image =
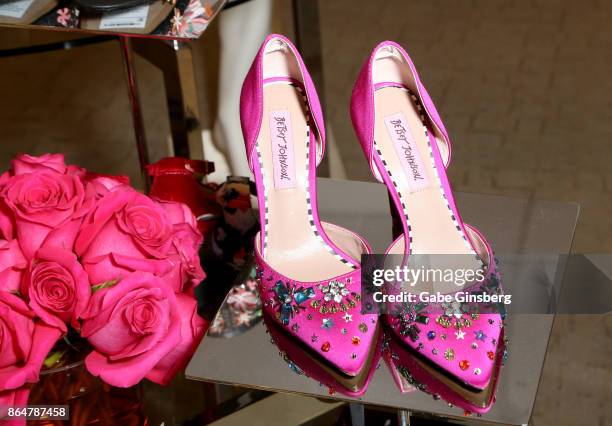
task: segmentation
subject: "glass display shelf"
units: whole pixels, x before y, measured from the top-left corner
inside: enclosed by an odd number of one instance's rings
[[[196,39],[200,37],[228,0],[151,0],[123,2],[119,1],[111,2],[107,0],[92,1],[40,0],[0,0],[0,26],[30,29],[45,29],[86,35],[96,34],[132,36],[180,40]],[[104,4],[113,4],[113,9],[103,11]],[[121,3],[134,5],[126,8],[121,7]]]
[[[278,392],[288,392],[388,407],[466,421],[519,425],[529,423],[536,397],[554,318],[555,307],[562,283],[567,255],[570,251],[579,209],[577,204],[481,194],[456,193],[456,200],[465,222],[478,228],[487,238],[496,252],[505,292],[512,295],[513,302],[509,307],[505,331],[509,339],[509,356],[501,372],[496,402],[487,414],[465,418],[463,411],[420,391],[400,392],[382,359],[366,393],[358,398],[350,398],[337,392],[330,394],[329,389],[310,378],[293,372],[270,339],[263,322],[257,322],[251,327],[224,337],[207,335],[193,357],[186,371],[188,379],[227,384]],[[375,183],[318,179],[319,212],[322,220],[343,226],[362,234],[371,244],[375,253],[382,253],[392,240],[392,224],[386,187]]]

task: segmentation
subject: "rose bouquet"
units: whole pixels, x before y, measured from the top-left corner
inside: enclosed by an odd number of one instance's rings
[[[37,382],[43,364],[51,367],[59,358],[54,350],[58,341],[75,338],[85,343],[84,363],[88,371],[113,386],[130,387],[145,378],[160,384],[167,384],[187,363],[204,334],[206,322],[198,316],[194,289],[205,276],[197,255],[202,239],[191,211],[183,204],[152,199],[131,188],[126,178],[92,174],[81,168],[65,164],[63,155],[48,154],[38,157],[23,155],[12,161],[12,169],[0,176],[0,407],[26,404],[29,384]]]

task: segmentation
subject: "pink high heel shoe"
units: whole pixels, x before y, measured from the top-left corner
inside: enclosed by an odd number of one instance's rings
[[[450,140],[441,119],[410,58],[403,48],[394,42],[386,41],[376,47],[360,72],[353,91],[350,111],[354,127],[374,176],[386,185],[401,219],[403,234],[393,242],[386,253],[403,255],[405,263],[414,255],[453,254],[465,269],[480,270],[485,278],[458,288],[453,282],[443,293],[454,297],[459,292],[500,294],[501,288],[491,248],[480,232],[463,222],[455,204],[445,170],[450,160]],[[386,358],[398,385],[403,386],[406,382],[471,411],[482,413],[488,411],[493,401],[500,363],[505,348],[501,316],[497,307],[479,312],[473,307],[454,302],[417,305],[408,303],[397,306],[385,316],[385,322],[391,330]]]
[[[265,315],[274,321],[285,335],[292,337],[301,354],[328,370],[333,369],[341,376],[345,393],[357,395],[364,392],[380,354],[378,316],[361,314],[360,255],[371,252],[367,243],[351,231],[320,221],[317,211],[316,168],[323,156],[325,145],[325,129],[320,105],[313,83],[295,46],[282,35],[270,35],[265,39],[245,79],[241,95],[241,121],[249,164],[254,174],[258,195],[261,229],[255,240],[255,252],[260,291]]]

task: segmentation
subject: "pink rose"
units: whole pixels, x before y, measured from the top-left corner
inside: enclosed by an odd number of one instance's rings
[[[23,255],[17,240],[8,241],[0,239],[0,291],[14,292],[19,290],[23,272],[27,266],[27,261]]]
[[[14,239],[15,235],[15,221],[14,216],[12,212],[4,200],[0,198],[0,237],[5,239],[10,240]],[[2,190],[1,185],[0,187],[0,193]]]
[[[29,305],[39,318],[49,325],[59,328],[64,333],[68,332],[65,324],[69,323],[76,329],[80,328],[77,319],[87,306],[92,291],[85,271],[73,253],[59,248],[43,247],[37,251],[36,256],[31,262],[22,284],[21,292],[29,301]]]
[[[33,156],[25,154],[24,155],[20,155],[12,161],[13,171],[14,175],[18,175],[27,173],[48,172],[53,172],[61,174],[65,174],[67,169],[64,159],[64,154],[46,154],[39,156]]]
[[[172,266],[167,258],[172,242],[172,228],[165,211],[155,202],[146,196],[131,190],[116,190],[108,193],[101,198],[84,223],[75,244],[75,252],[81,257],[83,265],[90,276],[90,281],[94,284],[120,279],[135,270],[139,270],[146,264],[145,271],[164,274]]]
[[[132,190],[119,190],[109,192],[100,200],[83,225],[75,246],[77,253],[85,257],[97,256],[114,252],[135,257],[144,257],[164,258],[169,246],[169,238],[171,234],[171,225],[165,211],[156,203],[144,195]]]
[[[181,341],[147,374],[146,378],[154,382],[162,385],[166,385],[173,379],[177,372],[185,368],[199,345],[209,324],[197,314],[197,303],[195,299],[185,294],[177,294],[178,309],[180,317],[181,329]]]
[[[177,293],[185,291],[192,293],[193,290],[206,276],[201,266],[199,255],[199,249],[202,242],[202,236],[197,229],[186,223],[173,225],[173,234],[171,238],[172,242],[169,258],[173,265],[171,272],[164,276]]]
[[[125,175],[112,175],[93,172],[87,170],[84,180],[88,182],[98,180],[108,187],[109,190],[118,185],[130,187],[130,180],[129,176]]]
[[[69,175],[74,175],[78,177],[82,180],[86,177],[87,171],[83,168],[79,166],[73,165],[67,165],[66,167],[66,171],[65,173]]]
[[[155,198],[155,200],[166,212],[170,221],[173,225],[186,223],[190,225],[194,228],[197,228],[197,221],[192,211],[186,204],[179,202],[163,200]]]
[[[26,406],[29,398],[30,390],[28,386],[24,386],[16,390],[0,392],[0,426],[26,426],[26,420],[22,418],[16,418],[9,420],[2,420],[8,416],[8,408],[22,408]]]
[[[2,197],[15,216],[17,236],[24,254],[30,260],[38,248],[45,242],[50,245],[71,249],[83,217],[87,212],[89,207],[85,204],[84,189],[79,177],[72,175],[63,175],[45,172],[21,174],[11,177],[1,192]]]
[[[10,293],[0,291],[0,391],[16,389],[27,383],[37,382],[39,373],[46,356],[61,334],[59,330],[34,320],[35,315],[21,299]]]
[[[100,199],[109,192],[116,190],[134,190],[129,185],[129,178],[126,176],[110,176],[91,173],[87,173],[85,178],[86,186],[86,193],[96,199]]]
[[[6,171],[0,175],[0,190],[4,188],[9,181],[12,175],[9,171]]]
[[[88,307],[82,315],[82,327],[81,336],[87,339],[94,349],[86,358],[85,363],[89,372],[95,376],[99,376],[106,382],[117,387],[129,387],[139,382],[170,352],[181,342],[181,325],[176,297],[170,288],[157,277],[148,273],[136,272],[124,278],[116,285],[98,290],[92,296]]]
[[[92,286],[97,286],[106,283],[120,280],[124,277],[129,275],[133,272],[148,272],[160,277],[165,276],[173,270],[174,266],[173,262],[169,258],[163,259],[156,259],[136,258],[113,253],[108,254],[95,257],[90,257],[82,260],[83,266],[89,276],[89,280]],[[168,286],[173,285],[168,280]]]
[[[173,226],[172,237],[172,243],[169,256],[173,264],[172,272],[165,276],[176,292],[181,292],[185,290],[192,291],[206,276],[201,266],[199,255],[199,250],[203,240],[202,235],[197,227],[197,222],[195,217],[187,205],[177,202],[160,200],[156,200],[166,212]],[[183,286],[187,286],[186,290]]]
[[[12,240],[15,236],[15,232],[14,215],[4,200],[0,197],[0,237],[8,240]],[[4,188],[9,181],[11,176],[9,172],[6,172],[0,175],[0,194],[4,189]]]

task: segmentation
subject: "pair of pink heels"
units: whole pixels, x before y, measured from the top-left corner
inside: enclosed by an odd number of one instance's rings
[[[294,366],[308,366],[313,378],[350,396],[363,395],[372,377],[384,346],[385,358],[398,385],[405,386],[406,382],[473,412],[484,413],[491,406],[504,346],[502,320],[498,313],[467,313],[454,305],[442,306],[438,312],[424,310],[415,315],[414,306],[405,305],[405,311],[383,316],[387,336],[383,345],[383,327],[377,315],[362,314],[360,256],[372,252],[363,237],[341,227],[320,221],[317,211],[316,168],[323,156],[325,147],[325,129],[321,108],[313,83],[295,46],[282,35],[271,35],[266,38],[245,79],[241,96],[241,121],[249,164],[254,174],[258,192],[261,226],[255,245],[259,284],[267,324],[274,339],[283,346]],[[360,72],[351,98],[351,116],[358,138],[375,177],[386,185],[402,220],[403,234],[391,244],[386,253],[404,255],[438,253],[465,254],[485,268],[486,276],[476,287],[500,291],[491,247],[478,231],[461,220],[445,171],[450,161],[450,141],[445,128],[407,53],[396,43],[387,40],[376,47]]]

